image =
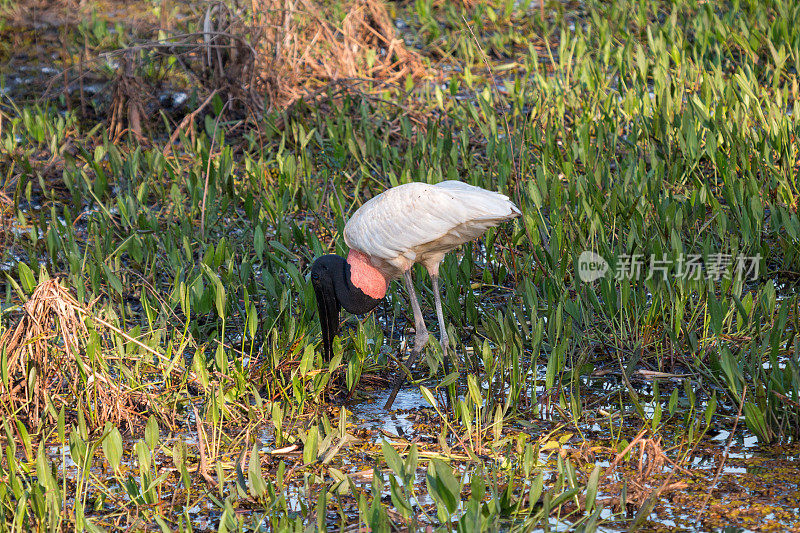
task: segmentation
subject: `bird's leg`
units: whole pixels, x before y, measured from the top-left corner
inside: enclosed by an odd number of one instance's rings
[[[414,317],[415,329],[415,336],[412,351],[405,364],[405,368],[401,368],[391,393],[384,407],[387,411],[391,408],[397,394],[405,381],[407,368],[409,372],[421,352],[427,343],[429,335],[424,320],[416,294],[414,289],[411,268],[404,273],[404,280],[409,296]]]
[[[419,354],[428,342],[429,335],[414,287],[410,268],[404,275],[404,279],[411,303],[412,310],[414,318],[415,330],[414,347],[411,354]]]
[[[440,333],[440,342],[443,352],[443,361],[445,374],[449,375],[451,371],[449,352],[449,340],[444,319],[439,288],[439,284],[438,267],[436,272],[431,274],[432,285],[434,293],[435,304],[435,308],[439,325]],[[452,406],[451,395],[451,390],[449,385],[446,390],[446,396],[448,408]]]
[[[431,277],[435,302],[435,308],[439,325],[440,333],[440,343],[443,351],[444,363],[446,372],[449,373],[449,366],[450,361],[448,356],[449,340],[444,319],[439,288],[439,278],[438,274],[433,274]]]

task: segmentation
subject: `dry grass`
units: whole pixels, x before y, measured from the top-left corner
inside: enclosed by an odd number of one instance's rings
[[[687,485],[683,479],[675,481],[675,475],[691,477],[691,473],[670,458],[662,447],[660,436],[647,437],[648,430],[644,429],[622,451],[601,447],[593,447],[586,443],[571,456],[578,464],[596,462],[596,455],[609,456],[610,462],[600,477],[600,485],[607,497],[601,500],[604,505],[618,512],[625,512],[632,516],[639,510],[654,504],[661,495],[685,489]],[[621,507],[624,501],[626,508]]]
[[[146,119],[146,104],[154,99],[151,92],[136,73],[134,67],[134,61],[129,54],[125,54],[120,62],[116,77],[113,83],[112,99],[108,116],[108,130],[112,139],[118,140],[124,133],[128,132],[135,136],[137,140],[141,141],[145,139],[143,132],[143,124]]]
[[[4,249],[11,242],[13,242],[13,235],[11,235],[11,230],[13,222],[13,201],[4,190],[0,190],[0,250]],[[0,123],[3,121],[0,117]],[[2,129],[0,126],[0,132]]]
[[[396,35],[394,26],[382,0],[353,0],[343,5],[346,13],[340,21],[335,11],[324,3],[310,0],[252,0],[253,12],[258,14],[257,22],[264,30],[261,40],[254,45],[258,53],[258,72],[273,105],[284,107],[331,82],[345,80],[376,82],[382,84],[400,84],[409,76],[416,80],[430,74],[418,53],[407,48],[402,40]]]
[[[88,420],[100,425],[108,421],[132,427],[142,412],[147,411],[149,402],[146,396],[119,383],[101,354],[87,348],[92,335],[81,315],[89,315],[88,311],[55,279],[40,283],[23,307],[23,315],[15,327],[6,331],[0,339],[7,363],[7,377],[0,381],[0,413],[7,417],[17,416],[36,428],[43,421],[52,420],[61,407],[70,410],[82,409],[87,415]]]
[[[135,49],[154,49],[164,57],[175,58],[180,67],[208,93],[217,91],[230,110],[246,110],[251,116],[269,110],[286,108],[300,99],[317,100],[325,96],[325,89],[334,83],[340,93],[343,85],[360,92],[384,89],[388,86],[399,86],[409,77],[416,81],[431,74],[418,53],[408,49],[396,32],[383,0],[352,0],[344,4],[343,12],[327,3],[313,0],[252,0],[247,9],[236,13],[221,2],[212,2],[196,20],[193,30],[167,42],[144,43]],[[120,64],[119,78],[134,79]],[[120,80],[117,87],[135,87],[134,83],[124,83]],[[131,130],[136,121],[128,120]],[[137,110],[127,115],[142,114]]]
[[[452,3],[463,8],[468,9],[472,9],[479,4],[480,0],[434,0],[433,5],[440,8],[448,3]]]
[[[52,98],[61,93],[85,114],[89,108],[83,89],[85,80],[108,80],[109,88],[99,100],[111,139],[118,140],[128,132],[140,143],[149,137],[148,127],[161,121],[160,110],[171,116],[169,107],[164,108],[154,95],[171,91],[196,91],[202,102],[212,93],[220,98],[229,117],[246,118],[258,123],[265,111],[284,109],[301,100],[321,102],[327,98],[332,87],[335,98],[349,92],[374,97],[388,88],[402,88],[409,77],[415,82],[433,73],[417,52],[408,48],[398,35],[383,0],[347,0],[333,3],[320,0],[251,0],[235,8],[222,1],[210,2],[181,25],[167,30],[155,20],[137,19],[137,35],[156,35],[159,30],[171,32],[171,38],[147,41],[135,36],[132,43],[115,50],[84,49],[79,55],[79,61],[65,59],[66,71],[52,77],[43,91],[43,98]],[[61,26],[76,26],[78,8],[63,0],[37,14],[36,20],[45,20],[54,46],[68,46],[61,40]],[[24,21],[26,13],[40,5],[33,1],[17,9],[15,20]],[[109,81],[106,73],[109,64],[116,64],[116,72]],[[69,96],[68,85],[77,83],[81,90]],[[176,70],[182,73],[178,76],[166,76]]]

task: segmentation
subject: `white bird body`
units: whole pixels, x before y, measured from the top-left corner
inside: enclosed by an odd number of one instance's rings
[[[487,229],[520,215],[520,211],[505,195],[456,181],[446,181],[438,184],[410,183],[391,188],[369,200],[355,212],[344,227],[344,238],[347,246],[367,256],[371,264],[389,281],[400,277],[416,263],[422,263],[432,276],[438,274],[438,268],[445,254],[460,245],[480,237]]]

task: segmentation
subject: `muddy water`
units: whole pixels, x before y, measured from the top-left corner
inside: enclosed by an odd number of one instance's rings
[[[678,442],[668,443],[656,434],[667,462],[654,470],[644,481],[645,489],[656,490],[664,482],[667,486],[652,511],[640,521],[644,530],[718,530],[730,526],[730,531],[766,530],[783,531],[800,531],[800,444],[762,447],[740,421],[734,434],[728,429],[712,430],[694,445]],[[581,430],[586,439],[570,438],[559,450],[560,455],[571,458],[580,471],[588,474],[595,465],[610,473],[607,483],[601,485],[597,499],[606,507],[600,516],[604,521],[601,531],[627,530],[641,502],[632,498],[621,508],[620,487],[626,484],[629,497],[643,477],[636,472],[636,457],[612,469],[619,437],[611,434],[606,424],[594,421],[583,427],[564,427],[555,437]],[[370,437],[374,444],[395,434],[399,441],[418,441],[424,449],[425,443],[435,442],[437,429],[422,412],[430,413],[430,406],[416,388],[410,387],[399,392],[393,412],[382,409],[389,392],[377,393],[372,400],[351,407],[357,426],[373,430]],[[530,420],[519,424],[511,423],[507,433],[522,432],[535,439],[553,429],[553,422]],[[551,452],[540,452],[539,463],[554,479],[556,470],[556,456]],[[632,420],[614,426],[626,436],[639,430],[640,422]],[[462,474],[462,481],[468,482],[471,470],[469,463],[462,463],[456,470]],[[595,387],[605,394],[611,385]]]
[[[393,409],[389,411],[384,410],[383,406],[389,397],[390,391],[379,393],[371,400],[352,407],[353,416],[358,420],[357,425],[366,428],[379,429],[406,439],[413,439],[416,433],[414,428],[413,415],[414,410],[430,407],[417,388],[404,388],[399,391],[393,405]]]
[[[740,419],[733,432],[734,415],[721,412],[716,426],[696,443],[684,442],[683,411],[676,411],[674,423],[668,421],[657,435],[648,434],[648,446],[654,442],[661,456],[650,448],[640,457],[638,445],[620,462],[617,452],[642,429],[641,419],[633,412],[619,412],[619,401],[609,400],[609,393],[627,394],[614,379],[593,379],[584,388],[585,397],[598,399],[576,423],[550,412],[547,416],[522,416],[505,424],[504,436],[524,435],[530,442],[539,442],[538,471],[543,472],[546,488],[556,480],[558,458],[569,459],[576,468],[581,483],[597,465],[604,476],[596,500],[603,506],[601,531],[627,530],[647,496],[664,486],[653,509],[639,521],[645,531],[719,530],[731,526],[731,531],[800,531],[800,445],[796,443],[761,447]],[[371,492],[373,469],[378,466],[385,478],[391,475],[382,459],[381,442],[387,440],[402,453],[414,442],[422,453],[446,454],[438,440],[443,424],[416,386],[401,389],[390,412],[383,409],[389,390],[375,390],[369,400],[346,406],[348,440],[326,467],[299,471],[285,489],[289,511],[300,513],[309,500],[303,476],[318,476],[316,488],[334,483],[333,468],[350,478],[360,490]],[[71,459],[69,446],[51,446],[47,454],[71,487],[83,487],[98,510],[110,511],[116,505],[102,494],[110,492],[125,503],[132,500],[123,487],[126,478],[139,479],[137,459],[127,454],[122,463],[123,476],[116,483],[111,468],[96,456],[88,476],[79,475],[80,467]],[[192,415],[188,415],[185,429],[159,443],[159,450],[152,455],[153,470],[160,473],[175,471],[169,451],[177,441],[185,444],[196,462],[198,444]],[[274,429],[268,421],[257,434],[262,446],[260,454],[265,472],[272,472],[278,461],[284,461],[288,469],[302,464],[302,442],[296,451],[275,455]],[[221,509],[204,497],[184,511],[196,521],[198,531],[215,529]],[[436,514],[425,484],[427,461],[423,458],[414,478],[415,494],[411,504]],[[463,459],[464,453],[451,441],[454,472],[467,485],[477,465]],[[650,383],[637,383],[640,399],[650,414],[655,401],[646,394],[653,392]],[[171,498],[171,490],[178,490],[177,475],[164,485],[162,498]],[[496,461],[489,442],[481,455],[488,461]],[[553,520],[553,530],[568,530],[572,524]],[[344,512],[357,519],[358,509],[346,503]],[[226,482],[225,495],[236,496],[234,482]],[[498,453],[506,454],[512,463],[520,460],[506,449]],[[124,443],[124,450],[134,449],[134,438]],[[338,407],[331,408],[331,421],[338,415]],[[387,482],[382,496],[390,496]],[[225,456],[224,461],[235,461],[235,456]],[[193,472],[195,483],[202,483]]]

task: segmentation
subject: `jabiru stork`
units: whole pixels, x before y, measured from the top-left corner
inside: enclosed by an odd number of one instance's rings
[[[339,328],[339,312],[341,308],[355,314],[364,314],[371,310],[385,297],[389,281],[403,277],[414,316],[415,336],[412,351],[407,361],[410,368],[427,343],[429,336],[414,288],[411,269],[415,263],[422,263],[431,277],[440,334],[440,342],[447,362],[448,340],[439,291],[439,265],[447,253],[462,244],[480,237],[486,230],[522,214],[517,206],[505,195],[457,181],[445,181],[434,185],[415,182],[393,187],[367,201],[353,215],[344,227],[344,240],[350,249],[347,258],[332,254],[321,256],[312,264],[311,277],[319,311],[324,356],[328,361],[332,356],[332,341]],[[395,396],[406,378],[402,369],[384,409],[391,409]]]

